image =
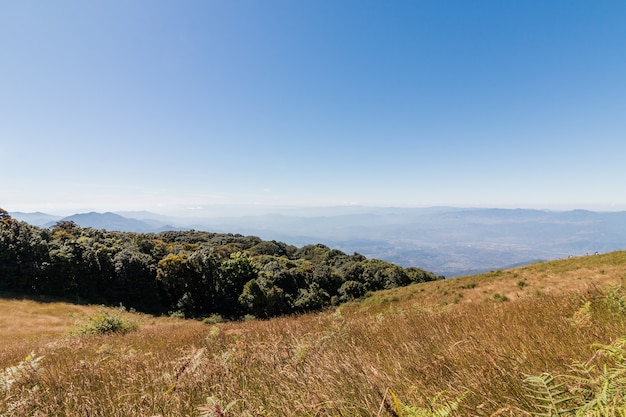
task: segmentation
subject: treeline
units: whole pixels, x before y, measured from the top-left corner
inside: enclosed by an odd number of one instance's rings
[[[217,314],[227,318],[236,318],[248,315],[264,318],[286,314],[312,311],[364,296],[368,292],[443,278],[418,268],[405,268],[380,260],[369,260],[359,254],[348,255],[320,244],[297,247],[274,241],[264,241],[257,237],[196,231],[172,231],[153,234],[117,232],[81,227],[72,222],[62,221],[50,228],[39,228],[14,219],[4,210],[0,209],[0,289],[17,293],[57,296],[88,302],[126,306],[154,314],[181,314],[187,317],[204,317]]]

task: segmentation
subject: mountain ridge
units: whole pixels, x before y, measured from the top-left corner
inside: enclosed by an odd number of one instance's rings
[[[44,224],[32,223],[33,219],[45,219],[46,213],[13,213],[15,218],[36,225],[49,227],[59,220],[71,220],[81,226],[142,233],[155,233],[167,230],[197,230],[258,236],[266,240],[276,240],[299,246],[319,242],[348,253],[356,252],[405,266],[416,266],[450,277],[483,272],[544,260],[549,260],[598,252],[603,253],[626,248],[626,212],[597,212],[586,210],[557,211],[532,209],[472,208],[439,207],[423,208],[388,208],[359,206],[351,207],[312,208],[279,212],[242,215],[186,218],[163,215],[146,211],[134,212],[85,213],[49,220]]]

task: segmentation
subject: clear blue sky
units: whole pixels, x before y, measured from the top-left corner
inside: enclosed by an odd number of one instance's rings
[[[217,204],[429,206],[433,205],[626,210],[626,1],[542,1],[349,0],[49,1],[4,1],[0,3],[0,206],[10,211],[48,211],[143,209],[162,212]]]

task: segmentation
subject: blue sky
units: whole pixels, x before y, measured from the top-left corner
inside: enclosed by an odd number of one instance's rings
[[[626,210],[626,34],[626,1],[415,1],[322,0],[82,1],[0,3],[0,207],[13,211],[147,210],[177,213],[213,205],[325,206],[330,205],[520,207],[563,209]]]

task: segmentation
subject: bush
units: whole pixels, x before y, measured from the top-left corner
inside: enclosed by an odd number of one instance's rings
[[[343,283],[339,289],[338,292],[341,298],[339,299],[342,301],[348,301],[356,299],[363,297],[366,293],[367,289],[363,283],[355,281],[350,280]]]
[[[226,321],[224,319],[221,315],[217,314],[213,314],[204,318],[202,321],[202,323],[210,325],[215,324],[222,323]]]
[[[121,318],[118,314],[112,314],[105,310],[102,310],[94,316],[89,317],[89,322],[86,324],[79,327],[71,333],[78,334],[108,334],[117,333],[124,334],[138,329],[138,324],[133,320]]]
[[[493,296],[493,300],[497,302],[505,302],[510,301],[509,297],[506,296],[499,293],[494,293]]]

